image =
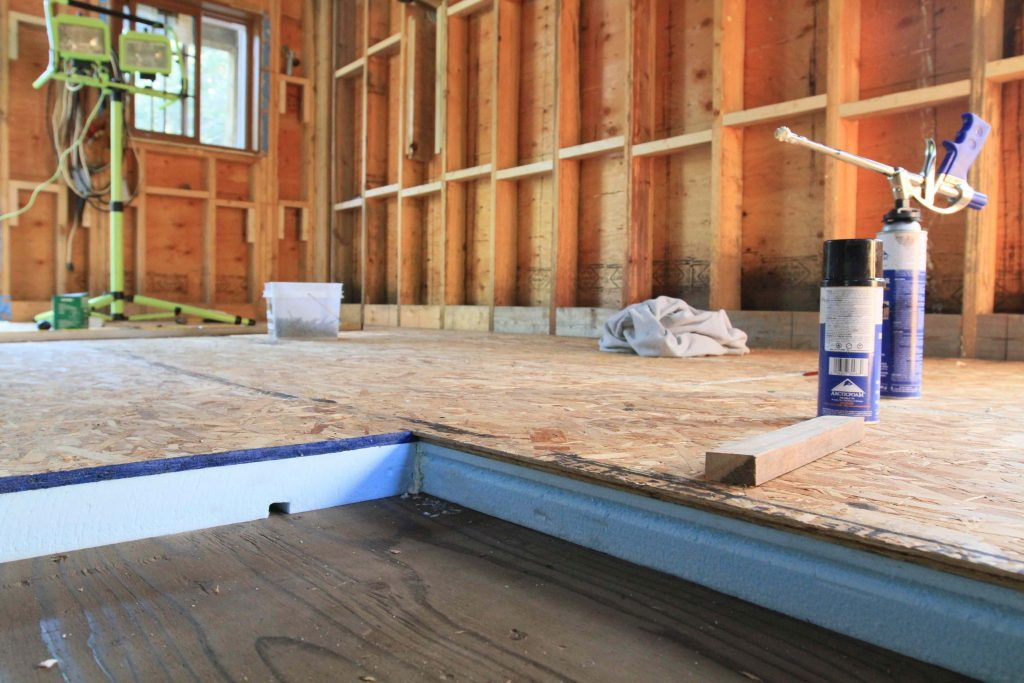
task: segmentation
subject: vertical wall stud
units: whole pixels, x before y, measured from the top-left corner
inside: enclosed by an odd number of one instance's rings
[[[724,114],[743,109],[743,79],[745,31],[745,0],[715,0],[714,13],[713,96],[714,118],[712,132],[711,211],[712,255],[710,267],[710,308],[740,309],[741,301],[742,202],[743,197],[742,174],[743,129],[724,126]]]
[[[557,150],[579,144],[581,123],[580,82],[580,0],[562,0],[559,4],[557,35],[557,51],[556,140],[554,180],[554,242],[552,270],[553,281],[550,326],[555,331],[557,308],[575,306],[577,293],[579,196],[580,184],[580,162],[576,160],[560,160]]]
[[[845,120],[838,114],[842,104],[859,99],[859,67],[861,0],[829,0],[828,11],[826,145],[856,153],[859,126],[855,120]],[[857,168],[828,157],[825,161],[825,239],[844,239],[856,237]]]
[[[972,168],[970,181],[972,186],[988,194],[989,206],[981,211],[967,210],[967,226],[964,257],[964,281],[961,325],[961,354],[966,357],[974,357],[977,353],[978,319],[980,315],[991,313],[994,309],[996,269],[996,247],[999,212],[1001,101],[1002,88],[1000,83],[985,80],[986,62],[1002,57],[1004,4],[1003,0],[973,0],[973,35],[971,69],[970,111],[977,113],[992,126],[992,131],[980,156]]]
[[[496,23],[495,57],[496,75],[493,85],[493,109],[492,139],[493,160],[491,177],[492,207],[492,275],[494,279],[491,317],[493,330],[493,306],[514,306],[516,297],[518,209],[518,183],[514,180],[498,181],[497,175],[498,170],[515,166],[518,162],[521,6],[517,0],[497,0],[494,11]]]
[[[657,94],[656,73],[657,46],[656,39],[658,27],[667,25],[666,8],[657,0],[632,0],[629,43],[631,56],[627,81],[627,134],[625,144],[626,169],[628,174],[627,193],[628,198],[627,211],[628,235],[623,298],[626,305],[650,298],[653,290],[653,249],[654,213],[652,179],[654,162],[651,158],[632,157],[632,144],[653,139],[655,130]]]

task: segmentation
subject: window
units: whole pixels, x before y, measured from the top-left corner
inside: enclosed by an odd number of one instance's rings
[[[253,20],[226,9],[217,11],[205,5],[201,8],[172,0],[162,0],[155,3],[125,3],[137,17],[157,21],[169,26],[185,60],[187,95],[184,99],[171,101],[144,95],[134,95],[132,122],[136,131],[206,144],[241,149],[254,149],[256,136],[254,128],[256,56],[259,50]],[[177,93],[182,87],[180,74],[176,69],[170,76],[156,75],[150,82],[137,77],[137,84]],[[152,30],[140,22],[133,30]]]

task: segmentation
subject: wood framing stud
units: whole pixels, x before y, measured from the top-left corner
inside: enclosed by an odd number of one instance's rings
[[[743,110],[743,72],[745,29],[745,0],[714,0],[714,33],[712,83],[712,94],[714,117],[712,132],[711,209],[712,254],[709,277],[709,303],[711,308],[740,309],[743,181],[742,170],[743,130],[726,126],[724,120],[726,113]]]
[[[563,159],[559,153],[559,161],[555,167],[555,194],[554,247],[552,254],[553,297],[550,306],[550,331],[555,329],[557,308],[576,306],[578,271],[578,243],[580,164],[575,159]],[[556,141],[560,151],[579,145],[581,130],[580,89],[580,0],[562,0],[558,5],[556,83]]]
[[[992,126],[988,141],[971,170],[970,181],[972,186],[988,194],[989,207],[980,211],[967,210],[967,232],[965,240],[961,343],[963,356],[976,357],[978,350],[978,316],[993,312],[995,302],[997,233],[1000,216],[999,211],[1002,88],[1000,84],[986,79],[986,66],[994,58],[1000,56],[1002,47],[1004,5],[1003,0],[973,0],[973,34],[969,110],[977,113]]]
[[[858,99],[860,86],[859,69],[861,0],[829,0],[828,12],[827,78],[829,87],[826,99],[826,145],[856,153],[858,138],[858,123],[841,117],[841,106]],[[825,217],[824,239],[853,238],[856,234],[857,169],[850,165],[828,157],[825,161]]]

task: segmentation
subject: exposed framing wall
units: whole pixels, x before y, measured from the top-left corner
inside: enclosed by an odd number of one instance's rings
[[[328,102],[317,94],[329,89],[329,28],[313,32],[317,12],[328,11],[326,0],[219,0],[221,4],[263,16],[270,38],[261,67],[266,76],[266,151],[242,152],[195,145],[183,145],[136,137],[141,192],[125,211],[126,291],[219,308],[245,316],[262,315],[262,283],[268,280],[322,280],[327,278],[327,214],[315,203],[316,184],[328,176]],[[15,319],[26,319],[49,307],[49,295],[59,292],[88,290],[95,295],[107,290],[107,222],[105,213],[89,210],[75,239],[72,271],[65,271],[63,251],[71,222],[66,189],[57,185],[18,221],[1,225],[2,255],[0,262],[0,294],[12,295]],[[4,211],[27,198],[25,190],[51,174],[54,161],[50,148],[45,92],[32,90],[29,83],[45,68],[47,42],[41,18],[42,0],[0,0],[0,40],[4,41],[0,63],[0,199]],[[281,48],[286,44],[302,59],[291,75],[285,75]],[[323,122],[323,135],[315,137],[316,121]],[[316,77],[327,76],[326,87]],[[319,196],[328,194],[325,182]]]
[[[611,309],[658,294],[682,297],[697,305],[748,310],[814,311],[822,239],[873,235],[889,202],[885,180],[773,140],[770,133],[780,123],[843,148],[916,169],[923,136],[951,136],[968,107],[1001,126],[976,165],[972,182],[994,200],[989,210],[952,217],[928,216],[932,248],[929,311],[961,314],[961,351],[976,354],[980,329],[992,312],[1023,313],[1020,125],[1024,51],[1019,3],[999,0],[818,0],[806,3],[729,0],[468,0],[435,2],[437,13],[384,0],[338,2],[335,18],[332,278],[346,283],[346,301],[362,303],[365,323],[569,334],[598,309]],[[435,119],[424,104],[426,93],[437,96]]]

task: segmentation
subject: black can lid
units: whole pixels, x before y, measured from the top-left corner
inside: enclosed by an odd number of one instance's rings
[[[888,224],[899,222],[920,222],[921,213],[919,209],[912,207],[896,207],[883,216],[883,223]]]
[[[837,286],[881,286],[885,284],[882,275],[882,241],[875,239],[841,239],[825,241],[823,255],[823,279],[822,286],[828,287]]]

